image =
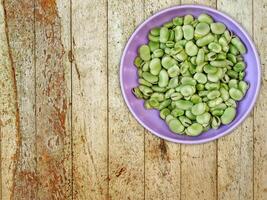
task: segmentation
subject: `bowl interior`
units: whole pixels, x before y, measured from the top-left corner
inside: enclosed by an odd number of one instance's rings
[[[160,12],[151,17],[138,27],[129,40],[124,51],[121,62],[120,76],[123,95],[130,110],[137,120],[146,128],[154,134],[170,141],[182,143],[201,143],[213,140],[230,132],[244,120],[251,110],[255,102],[259,90],[260,82],[260,67],[258,55],[251,40],[245,31],[234,21],[229,17],[222,13],[210,8],[202,6],[187,5],[185,6],[178,6],[167,9]],[[244,56],[244,59],[247,64],[245,80],[251,85],[244,99],[238,103],[237,115],[235,119],[231,124],[222,126],[216,130],[212,129],[196,137],[191,137],[183,135],[178,135],[171,132],[165,122],[159,116],[159,111],[155,110],[146,110],[144,107],[144,101],[135,98],[131,91],[132,88],[138,86],[138,77],[137,70],[133,63],[134,60],[137,55],[138,49],[140,45],[148,42],[147,36],[150,29],[154,27],[159,26],[177,16],[183,16],[187,14],[190,14],[196,17],[202,13],[206,13],[212,16],[214,20],[225,24],[229,30],[230,30],[241,39],[247,48],[247,52]]]

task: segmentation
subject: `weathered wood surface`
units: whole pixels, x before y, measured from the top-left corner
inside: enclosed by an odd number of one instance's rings
[[[155,0],[122,1],[110,0],[23,0],[1,0],[0,5],[0,148],[1,153],[0,194],[2,200],[11,199],[127,199],[177,199],[186,200],[205,199],[209,200],[221,199],[267,200],[267,126],[265,122],[267,118],[267,75],[266,71],[267,43],[266,39],[267,29],[267,0],[255,0],[228,1],[216,0],[202,1],[190,0]],[[136,26],[153,13],[170,6],[189,3],[205,4],[227,13],[242,24],[254,40],[260,54],[262,66],[262,88],[255,109],[241,126],[231,134],[217,141],[201,145],[181,145],[168,142],[155,137],[138,124],[126,107],[120,91],[118,74],[120,58],[125,44]]]

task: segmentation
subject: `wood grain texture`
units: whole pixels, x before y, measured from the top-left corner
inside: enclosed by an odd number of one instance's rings
[[[76,0],[72,2],[72,24],[73,46],[73,68],[72,72],[73,88],[73,140],[74,144],[73,149],[74,153],[73,164],[73,173],[74,177],[73,181],[74,199],[106,199],[108,194],[108,155],[107,149],[108,145],[107,140],[107,6],[107,2],[104,0],[99,1],[95,0],[92,1]]]
[[[267,0],[254,0],[253,4],[254,8],[253,12],[254,30],[254,40],[258,49],[261,58],[262,76],[262,85],[261,89],[254,112],[254,200],[263,200],[267,199],[267,133],[267,125],[266,121],[267,117],[266,113],[267,107],[267,45],[267,37],[266,39],[267,31]]]
[[[4,4],[4,8],[6,11],[6,23],[8,28],[7,32],[10,45],[10,54],[12,58],[15,72],[15,77],[17,85],[18,107],[19,105],[19,122],[20,120],[19,132],[21,136],[20,153],[16,159],[17,164],[16,168],[17,168],[13,181],[14,187],[12,193],[13,199],[36,199],[37,184],[36,163],[36,150],[35,146],[36,142],[35,128],[35,76],[34,53],[34,2],[29,0],[24,1],[8,0]],[[5,186],[2,190],[6,190]]]
[[[216,199],[217,195],[216,180],[217,179],[216,174],[217,165],[216,156],[216,142],[209,142],[209,143],[198,145],[181,145],[181,199],[191,200],[192,199],[201,199],[205,200]],[[182,4],[200,4],[205,5],[216,8],[216,0],[203,1],[185,0],[181,0]]]
[[[229,135],[218,140],[218,199],[224,200],[231,199],[253,199],[253,117],[251,114],[234,132]],[[252,0],[234,1],[225,1],[218,0],[217,5],[218,9],[227,13],[240,23],[241,23],[246,30],[251,34],[253,25],[252,18]]]
[[[180,145],[174,143],[168,142],[153,135],[153,134],[146,130],[145,133],[145,199],[180,199]],[[161,1],[147,0],[144,5],[145,17],[146,18],[162,9],[176,5],[180,5],[180,1],[175,0],[169,1]]]
[[[9,30],[8,26],[6,22],[7,18],[7,13],[5,7],[6,5],[4,1],[1,1],[0,6],[0,122],[1,144],[1,199],[14,199],[15,177],[17,173],[18,165],[18,161],[20,153],[20,131],[19,133],[20,126],[19,121],[18,102],[16,76],[15,68],[10,45]]]
[[[38,198],[41,199],[71,199],[72,193],[71,153],[71,134],[70,105],[71,101],[70,80],[70,63],[68,59],[68,53],[70,50],[70,2],[65,0],[35,0],[35,16],[36,46],[36,98],[37,148]]]
[[[109,188],[110,199],[144,199],[144,130],[128,111],[122,97],[119,84],[119,64],[123,49],[127,41],[137,25],[142,21],[144,16],[143,7],[143,0],[136,1],[126,0],[122,2],[115,0],[108,0],[108,72],[109,116]]]

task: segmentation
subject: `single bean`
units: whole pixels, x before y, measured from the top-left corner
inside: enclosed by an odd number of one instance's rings
[[[154,91],[157,92],[166,92],[167,90],[167,88],[162,88],[158,86],[154,85],[150,88]]]
[[[178,76],[180,73],[180,68],[176,65],[172,66],[172,67],[168,69],[168,74],[170,78],[172,78]]]
[[[161,60],[158,58],[153,58],[150,63],[149,67],[150,69],[150,73],[153,75],[158,75],[160,72],[162,68],[161,64]]]
[[[178,119],[171,119],[169,122],[169,127],[171,131],[178,134],[182,134],[183,130],[184,132],[184,127]]]
[[[192,123],[192,121],[188,118],[184,116],[179,116],[179,120],[185,128],[186,127],[187,127],[191,125]]]
[[[214,67],[209,64],[208,64],[204,66],[204,72],[208,74],[211,73],[213,74],[217,72],[218,68]]]
[[[225,103],[227,106],[236,107],[237,107],[237,106],[236,102],[232,99],[228,99]]]
[[[168,115],[172,112],[167,108],[165,108],[161,110],[160,113],[160,117],[163,119],[165,119],[167,115]]]
[[[154,108],[150,105],[148,100],[145,100],[144,103],[144,107],[147,109],[152,109]]]
[[[196,41],[197,46],[202,47],[209,44],[209,43],[214,41],[215,37],[210,33],[205,36],[201,38]]]
[[[218,83],[211,83],[209,82],[205,84],[205,89],[210,90],[208,91],[213,90],[219,90],[220,86],[220,84]]]
[[[162,66],[166,69],[168,69],[175,65],[179,64],[178,63],[177,61],[169,56],[164,56],[161,61]]]
[[[222,94],[217,90],[213,90],[211,91],[207,94],[207,98],[210,100],[212,100],[217,98]]]
[[[159,79],[158,76],[152,75],[151,73],[147,72],[143,72],[142,77],[147,81],[153,84],[157,82],[158,82]]]
[[[164,55],[164,51],[161,49],[157,49],[153,52],[152,56],[153,54],[154,58],[158,58],[163,56]]]
[[[172,21],[170,21],[163,24],[163,26],[167,28],[171,28],[173,25]]]
[[[203,130],[203,126],[202,125],[198,123],[195,123],[191,125],[186,129],[186,134],[190,136],[196,136],[200,134],[200,132],[201,134]]]
[[[249,87],[248,83],[247,83],[244,81],[240,81],[238,85],[239,90],[244,94],[246,94],[247,91]]]
[[[204,63],[205,59],[205,53],[203,49],[199,49],[197,55],[196,60],[195,58],[195,63],[192,64],[195,64],[199,65],[203,63]]]
[[[171,115],[167,115],[165,119],[166,123],[169,124],[169,123],[172,119],[176,119]]]
[[[238,80],[243,80],[246,74],[245,71],[241,71],[243,72],[239,72],[238,78],[240,79]]]
[[[198,83],[205,84],[207,82],[207,78],[205,74],[203,73],[201,73],[197,72],[196,74],[195,72],[194,78]]]
[[[171,99],[168,99],[164,100],[164,101],[160,103],[159,108],[159,110],[161,110],[167,107],[171,104]]]
[[[230,53],[227,54],[227,59],[231,61],[231,62],[235,64],[237,61],[236,56]]]
[[[183,98],[182,94],[178,92],[176,92],[170,95],[170,96],[173,101],[175,101],[179,100]]]
[[[229,93],[230,97],[235,100],[240,101],[243,97],[244,95],[239,89],[235,88],[230,88]]]
[[[221,87],[220,90],[221,96],[223,100],[223,101],[227,101],[229,98],[229,93],[225,88]]]
[[[183,37],[183,31],[181,26],[176,26],[174,29],[174,34],[175,36],[174,37],[176,42],[180,41]]]
[[[149,41],[158,42],[159,42],[159,37],[158,36],[154,36],[150,34],[148,36]]]
[[[223,36],[221,36],[218,41],[221,46],[222,46],[222,50],[225,52],[228,52],[229,51],[229,47],[227,39]]]
[[[138,69],[138,76],[141,77],[142,77],[143,72],[142,69]]]
[[[201,91],[197,94],[201,97],[202,97],[208,96],[206,95],[210,92],[206,90],[202,90],[204,91]],[[202,98],[202,99],[203,99],[204,98]]]
[[[185,51],[187,54],[188,55],[192,57],[193,56],[197,55],[198,51],[198,47],[191,41],[188,41],[185,46]]]
[[[137,56],[134,61],[134,65],[138,68],[140,68],[142,63],[143,63],[143,60],[138,56]]]
[[[229,86],[225,83],[221,83],[220,86],[221,84],[221,88],[223,88],[227,90],[228,91],[229,90]]]
[[[220,61],[222,60],[218,61],[220,60],[214,60],[216,61],[211,61],[210,64],[211,65],[215,67],[226,67],[227,65],[227,61],[226,60]]]
[[[194,35],[194,29],[192,25],[187,25],[189,24],[185,25],[182,27],[184,37],[186,40],[190,40],[193,39]]]
[[[168,28],[164,27],[161,27],[160,32],[159,41],[162,43],[166,43],[168,41],[169,37],[169,32]]]
[[[239,72],[243,71],[245,68],[246,67],[244,62],[242,61],[240,61],[236,63],[233,68],[235,70],[233,71]]]
[[[235,79],[231,79],[228,83],[229,88],[238,88],[238,81]]]
[[[207,112],[204,113],[200,115],[196,116],[196,120],[198,123],[203,125],[204,124],[208,124],[210,122],[211,118],[211,114]]]
[[[205,87],[204,84],[198,84],[197,83],[196,88],[198,91],[203,91]]]
[[[166,48],[166,44],[164,43],[160,43],[160,49],[164,50]]]
[[[174,77],[170,79],[168,86],[168,88],[176,88],[178,85],[178,77]]]
[[[238,37],[235,37],[231,39],[231,43],[236,47],[241,54],[242,54],[246,53],[246,49],[244,45]]]
[[[213,61],[217,59],[217,53],[213,52],[210,52],[206,54],[205,57],[205,61]]]
[[[217,128],[221,125],[221,121],[220,117],[216,116],[213,116],[212,119],[211,123],[211,127],[214,129],[219,129]]]
[[[168,86],[169,81],[169,77],[167,71],[164,69],[162,69],[159,74],[159,76],[158,83],[159,87],[164,87]]]
[[[151,57],[150,54],[150,49],[148,45],[141,45],[139,49],[139,54],[142,60],[147,61],[149,61]]]
[[[197,82],[196,81],[196,80],[191,77],[182,77],[181,79],[181,83],[184,85],[190,85],[195,86]]]
[[[183,25],[183,17],[174,17],[176,18],[172,18],[174,19],[172,20],[174,25],[179,26]]]
[[[210,25],[211,31],[215,34],[220,34],[224,33],[226,28],[225,25],[219,22],[215,22],[217,23],[211,23]]]
[[[197,104],[202,102],[202,99],[199,95],[195,94],[191,96],[190,100],[193,104]]]
[[[176,118],[180,116],[184,115],[184,110],[176,108],[171,111],[171,115]]]
[[[236,113],[236,109],[232,107],[228,107],[224,112],[222,116],[221,115],[221,120],[222,124],[228,124],[232,122],[235,117]]]
[[[138,87],[136,87],[132,89],[132,93],[136,98],[141,99],[143,98],[143,94],[142,93]]]
[[[143,85],[139,85],[138,87],[139,89],[144,95],[149,96],[153,93],[153,90],[149,87]]]
[[[194,104],[190,101],[186,100],[179,100],[175,102],[175,107],[180,109],[185,110],[190,109],[193,105]]]
[[[229,70],[226,72],[229,77],[235,79],[237,79],[239,74],[237,74],[239,73],[233,70]]]
[[[158,93],[156,92],[154,93],[149,97],[155,99],[159,102],[161,102],[165,100],[165,95],[162,93]]]
[[[191,110],[192,114],[197,115],[195,116],[203,114],[205,112],[206,104],[204,103],[197,103],[199,104],[194,104],[196,105],[192,106]]]
[[[159,36],[160,34],[160,27],[156,27],[150,30],[150,34],[154,36]]]
[[[196,116],[192,114],[192,112],[190,110],[186,110],[185,112],[185,116],[192,120],[196,120]]]
[[[159,42],[157,42],[149,41],[148,45],[151,51],[154,52],[155,50],[160,48],[160,46]]]
[[[191,23],[194,19],[192,15],[185,15],[184,18],[184,22],[183,20],[184,25],[186,25],[191,24]]]
[[[222,116],[224,112],[224,110],[220,109],[213,109],[215,110],[211,111],[211,114],[214,116]]]
[[[238,55],[239,53],[238,49],[233,45],[231,44],[229,47],[229,49],[230,53],[234,55]]]
[[[149,67],[150,61],[146,61],[148,62],[143,62],[142,67],[143,72],[145,72],[149,71]]]
[[[170,98],[171,97],[171,93],[172,95],[175,91],[176,90],[172,88],[168,90],[165,94],[165,98]]]
[[[208,106],[211,107],[215,107],[223,102],[223,99],[220,97],[217,98],[213,100],[208,101]]]
[[[218,53],[222,51],[222,48],[220,44],[215,42],[211,42],[210,44],[209,42],[208,48],[213,52]]]
[[[152,84],[144,79],[140,78],[138,80],[139,84],[144,85],[150,87],[152,87]]]
[[[196,90],[194,86],[190,85],[182,85],[180,91],[182,95],[186,97],[191,96],[196,92]]]
[[[158,108],[160,104],[156,99],[150,98],[148,101],[148,102],[152,109],[153,108]]]
[[[198,21],[204,23],[210,24],[214,21],[213,20],[209,15],[205,14],[200,14],[198,17]]]
[[[188,57],[188,56],[184,50],[182,50],[182,51],[177,54],[176,54],[175,58],[179,61],[185,61]]]
[[[173,41],[175,37],[175,35],[174,30],[170,30],[169,37],[168,41],[169,39],[169,41]]]
[[[225,32],[223,34],[228,43],[230,42],[232,37],[232,33],[231,33],[227,30],[225,30]]]
[[[208,24],[204,22],[201,22],[197,24],[195,30],[195,36],[198,38],[202,37],[206,35],[210,32],[210,28]]]

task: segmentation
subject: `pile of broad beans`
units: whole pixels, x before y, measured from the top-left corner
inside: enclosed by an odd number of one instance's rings
[[[237,36],[233,35],[226,27],[223,23],[215,22],[208,14],[200,14],[197,19],[191,15],[187,15],[183,17],[177,17],[166,23],[161,27],[156,27],[150,30],[148,36],[149,42],[140,46],[138,50],[138,55],[133,62],[138,69],[139,85],[132,89],[133,94],[138,98],[145,100],[144,105],[146,109],[156,109],[160,111],[160,117],[167,123],[170,130],[175,133],[196,136],[211,128],[216,129],[222,124],[228,124],[232,122],[236,115],[237,102],[243,98],[248,88],[248,84],[244,81],[246,64],[243,60],[242,54],[246,53],[246,48]]]

